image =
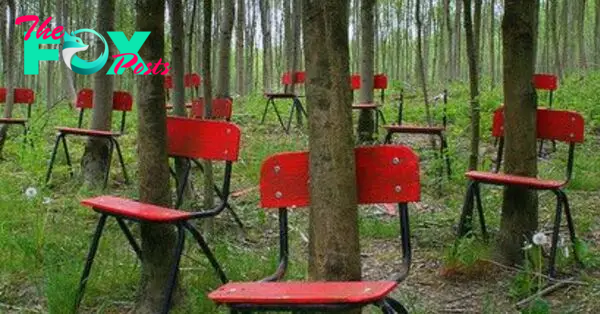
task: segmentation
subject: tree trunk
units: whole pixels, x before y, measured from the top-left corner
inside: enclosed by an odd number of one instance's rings
[[[552,47],[552,51],[554,56],[554,68],[559,77],[562,78],[563,76],[559,50],[559,46],[557,24],[557,16],[558,0],[551,0],[550,15],[549,17],[550,21]],[[596,2],[600,4],[600,0]],[[598,48],[600,48],[600,40],[599,44]],[[600,26],[600,20],[598,24]],[[598,17],[600,18],[600,14]]]
[[[568,70],[569,72],[570,66],[569,57],[570,57],[568,49],[570,40],[569,41],[570,36],[568,36],[569,28],[569,1],[563,1],[560,20],[562,25],[560,34],[562,47],[561,48],[562,51],[561,56],[561,66],[563,75],[565,75]]]
[[[471,144],[468,169],[471,170],[476,170],[478,165],[480,130],[480,118],[479,95],[479,59],[477,45],[478,41],[476,39],[477,35],[474,31],[471,19],[471,0],[463,0],[464,16],[464,26],[465,30],[469,68],[470,85],[471,133]],[[477,2],[481,2],[481,0],[474,0]],[[475,7],[478,6],[476,2]]]
[[[232,0],[227,0],[222,3],[223,10],[219,47],[219,64],[218,79],[215,94],[216,98],[230,97],[230,66],[231,46],[232,32],[235,15],[235,2]]]
[[[576,1],[577,5],[576,19],[577,35],[578,59],[579,68],[584,71],[587,67],[587,58],[586,58],[584,34],[585,26],[585,10],[586,4],[585,0]]]
[[[137,76],[138,134],[139,197],[142,202],[171,207],[172,198],[169,183],[168,154],[167,150],[165,96],[164,91],[164,77],[160,75]],[[142,271],[140,285],[140,294],[136,307],[136,313],[157,313],[161,311],[161,307],[164,302],[164,291],[172,264],[175,245],[175,234],[172,226],[167,224],[161,224],[141,223],[142,251]],[[160,59],[164,59],[164,18],[165,6],[164,1],[148,0],[138,0],[136,4],[137,14],[137,31],[150,31],[150,36],[140,50],[140,57],[146,62],[156,63]]]
[[[600,68],[600,0],[596,0],[595,3],[595,15],[594,36],[594,57],[595,67],[596,69]]]
[[[236,36],[236,68],[237,80],[236,86],[238,95],[243,96],[245,95],[245,83],[244,78],[245,71],[244,60],[244,39],[245,17],[245,0],[237,0],[237,9]]]
[[[505,137],[505,155],[504,169],[506,173],[511,174],[535,177],[537,173],[536,131],[537,103],[535,91],[531,79],[534,73],[535,55],[535,40],[539,0],[505,0],[505,13],[502,24],[503,38],[505,117],[504,133]],[[499,238],[499,249],[506,262],[513,264],[520,263],[523,259],[522,246],[524,239],[530,239],[538,225],[537,194],[525,188],[513,186],[504,188],[504,198],[502,210],[501,227]]]
[[[428,126],[432,126],[432,119],[429,101],[425,68],[422,43],[423,39],[423,34],[422,36],[423,29],[421,19],[421,0],[416,0],[415,7],[415,18],[417,30],[417,68],[418,76],[422,91],[424,99],[426,119]],[[435,141],[433,137],[434,136],[430,136],[430,143],[432,148],[435,148]],[[457,28],[457,33],[459,32]]]
[[[114,81],[114,76],[106,74],[112,65],[111,62],[107,62],[102,69],[94,74],[94,89],[92,117],[90,129],[107,131],[111,130]],[[106,170],[109,166],[109,142],[107,138],[88,137],[84,154],[81,161],[81,165],[83,170],[84,184],[92,189],[101,188],[103,187]],[[114,22],[115,0],[98,0],[97,23],[96,29],[104,38],[108,38],[107,32],[114,31]],[[96,37],[95,47],[101,47],[104,45],[100,38]],[[109,55],[113,55],[115,50],[109,43]]]
[[[309,258],[309,280],[339,281],[348,280],[355,281],[361,279],[361,271],[356,190],[355,165],[352,134],[351,95],[348,85],[349,79],[349,63],[348,28],[349,6],[347,1],[323,0],[319,1],[303,0],[304,46],[307,74],[306,96],[309,109],[309,157],[310,179]]]
[[[259,0],[260,11],[261,15],[261,20],[263,55],[263,87],[266,92],[271,92],[272,61],[271,52],[271,30],[270,15],[269,0]]]
[[[200,50],[200,47],[193,47],[194,39],[194,33],[197,3],[200,0],[191,0],[193,3],[190,21],[189,25],[188,40],[188,56],[187,54],[188,61],[187,66],[188,68],[187,73],[194,73],[193,66],[193,51]],[[199,95],[195,95],[192,88],[191,99],[192,100],[195,98],[199,97]],[[182,37],[183,35],[183,29],[185,25],[182,25]]]
[[[489,52],[490,72],[491,78],[490,76],[491,86],[492,90],[496,85],[496,69],[495,54],[496,56],[495,47],[496,34],[495,17],[495,0],[490,0],[490,30],[489,34],[490,38],[489,45]]]
[[[60,62],[59,68],[61,68],[63,87],[63,94],[66,98],[70,105],[73,106],[75,100],[76,94],[74,83],[73,72],[68,68],[64,62]],[[57,5],[57,10],[59,14],[59,18],[58,25],[62,25],[66,28],[68,25],[67,0],[58,0]],[[102,44],[98,45],[95,47],[102,47]],[[61,44],[65,40],[61,39]],[[113,14],[112,10],[110,14]],[[61,56],[58,58],[62,58],[62,54]]]
[[[360,103],[372,103],[374,98],[374,93],[373,89],[374,81],[374,37],[375,33],[374,28],[374,7],[377,0],[362,0],[360,9],[361,13],[360,33],[361,35],[361,65],[360,70],[361,80],[361,84],[359,100]],[[374,126],[375,127],[373,114],[373,110],[361,110],[358,122],[357,131],[360,142],[373,141]]]
[[[15,18],[16,9],[14,0],[8,0],[1,3],[3,4],[0,9],[4,11],[3,14],[7,16],[6,21],[8,25],[8,31],[6,35],[5,41],[3,41],[3,69],[6,87],[7,91],[6,96],[6,103],[4,109],[4,118],[11,118],[14,105],[14,89],[15,85],[14,78],[14,68],[13,64],[14,62],[15,24]],[[7,135],[9,124],[2,124],[0,127],[0,155],[2,155],[3,150]],[[6,3],[8,6],[8,14],[6,15]]]
[[[204,117],[212,117],[212,101],[213,97],[212,88],[211,54],[212,46],[212,9],[213,11],[212,0],[204,0],[203,52],[202,55],[204,65],[203,70],[203,89],[204,89],[203,93],[205,101],[204,110]],[[213,188],[214,182],[212,164],[210,161],[204,161],[204,189],[203,193],[204,197],[203,207],[208,209],[214,207]],[[212,219],[205,220],[205,227],[209,232],[212,231]],[[228,72],[225,75],[228,81],[229,76]],[[233,24],[233,15],[230,20]],[[226,70],[228,71],[228,66]]]
[[[292,34],[291,41],[291,63],[289,64],[292,80],[292,84],[290,88],[291,93],[296,93],[296,77],[295,73],[300,70],[298,67],[300,63],[300,49],[299,47],[300,43],[301,21],[301,0],[292,0],[292,11],[291,30]],[[296,106],[296,117],[298,126],[302,126],[303,122],[303,115],[300,108]]]

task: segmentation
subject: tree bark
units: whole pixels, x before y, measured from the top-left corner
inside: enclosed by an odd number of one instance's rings
[[[360,32],[361,42],[361,65],[360,69],[361,81],[361,86],[359,96],[359,103],[372,103],[374,98],[374,93],[373,89],[374,81],[374,37],[375,33],[374,26],[374,8],[377,0],[362,0],[360,8],[361,14]],[[373,141],[374,126],[375,127],[373,114],[373,110],[361,110],[359,116],[357,131],[360,142]]]
[[[272,61],[271,52],[272,52],[271,45],[271,32],[270,13],[269,0],[259,0],[259,3],[261,15],[261,20],[263,55],[263,87],[266,92],[271,92]]]
[[[480,132],[480,117],[479,94],[479,60],[477,35],[473,28],[473,24],[471,20],[471,0],[463,0],[464,16],[464,25],[466,37],[470,82],[470,94],[471,142],[468,169],[471,170],[476,170],[478,165]],[[481,2],[481,0],[474,0],[477,2]],[[474,6],[477,7],[477,3]]]
[[[15,28],[16,10],[14,0],[6,0],[0,8],[0,10],[6,11],[6,5],[8,5],[8,15],[4,12],[8,26],[8,31],[6,34],[5,41],[3,41],[3,69],[7,91],[6,96],[6,103],[4,109],[4,118],[11,118],[14,105],[14,89],[15,85],[14,78],[14,65],[13,67],[14,59]],[[0,127],[0,155],[2,155],[3,150],[7,135],[9,124],[2,124]]]
[[[421,0],[416,0],[415,5],[415,18],[417,30],[417,67],[418,77],[423,95],[424,99],[426,119],[428,126],[432,126],[433,123],[430,109],[426,75],[423,52],[423,38],[422,31],[423,33],[423,28],[421,20]],[[430,136],[430,144],[432,148],[435,148],[435,141],[433,137],[434,136]],[[456,32],[459,32],[458,28]]]
[[[204,65],[203,68],[203,93],[205,102],[204,109],[204,117],[212,117],[212,101],[213,97],[212,86],[211,56],[212,44],[212,12],[213,8],[212,4],[212,0],[204,0],[203,50],[202,55]],[[214,183],[212,167],[212,163],[209,161],[204,161],[204,188],[203,195],[204,195],[203,208],[214,208],[213,187]],[[205,226],[208,231],[212,231],[212,219],[206,220]],[[228,73],[226,73],[227,79],[229,78]]]
[[[550,21],[552,47],[552,51],[554,56],[554,68],[559,77],[562,78],[563,76],[561,63],[560,56],[558,35],[557,24],[557,16],[558,0],[551,0],[550,15],[549,17]],[[596,1],[600,4],[600,0]],[[600,40],[599,42],[599,49],[600,47]]]
[[[162,75],[137,76],[138,132],[139,197],[141,202],[170,207],[172,199],[169,184],[169,178],[166,130],[166,112],[165,108],[164,79]],[[161,224],[141,223],[142,251],[142,271],[140,285],[140,294],[136,307],[136,313],[157,313],[161,311],[161,307],[164,302],[164,291],[169,275],[169,271],[173,261],[173,253],[175,245],[175,236],[172,225]],[[156,63],[160,59],[164,59],[164,19],[165,5],[164,1],[148,0],[138,0],[136,4],[137,14],[137,31],[150,31],[150,36],[140,50],[140,57],[146,62]]]
[[[231,46],[232,32],[235,15],[235,8],[233,0],[227,0],[222,3],[223,11],[219,47],[219,64],[218,79],[215,94],[216,98],[230,97],[230,66]]]
[[[537,173],[536,131],[537,101],[531,78],[534,73],[535,57],[535,38],[539,3],[538,0],[505,0],[505,13],[502,24],[503,38],[505,115],[505,155],[504,169],[506,173],[511,174],[535,177]],[[523,258],[522,244],[525,239],[530,239],[537,228],[538,224],[537,194],[525,188],[513,186],[504,188],[504,199],[502,209],[501,228],[499,236],[499,250],[506,262],[513,264],[522,262]]]
[[[584,34],[585,26],[585,10],[586,4],[585,0],[576,1],[577,5],[576,19],[577,35],[578,59],[579,68],[585,70],[587,67],[587,58],[586,58]]]
[[[71,106],[73,106],[75,101],[76,93],[75,89],[74,84],[73,72],[68,68],[64,62],[60,62],[60,66],[62,73],[63,91],[64,95]],[[59,15],[58,20],[58,25],[62,25],[67,29],[68,19],[67,4],[67,0],[58,0],[57,5],[57,10]],[[95,47],[102,47],[102,44],[98,45]],[[61,38],[61,42],[65,41]],[[62,56],[58,57],[62,59]],[[111,14],[113,13],[111,10]]]
[[[496,34],[495,23],[495,0],[490,0],[490,31],[489,35],[490,39],[489,44],[489,52],[490,74],[491,88],[493,89],[496,85],[496,69],[495,54],[496,56],[495,47]]]
[[[102,69],[94,74],[94,94],[93,99],[94,107],[92,111],[91,129],[108,131],[111,129],[114,81],[114,76],[106,74],[112,65],[111,62],[107,62]],[[102,188],[104,183],[104,178],[106,174],[106,170],[109,166],[109,142],[107,138],[88,137],[84,154],[81,161],[81,165],[83,170],[84,184],[92,189]],[[96,30],[105,38],[109,38],[107,32],[114,31],[114,24],[115,0],[98,0],[97,23]],[[95,47],[101,47],[104,45],[100,38],[96,37]],[[109,45],[109,55],[113,55],[115,50],[112,46],[112,41],[108,41]]]
[[[309,257],[309,280],[323,280],[327,281],[344,280],[361,280],[360,247],[359,243],[355,169],[352,134],[351,95],[348,85],[349,79],[349,57],[348,34],[349,1],[323,0],[303,0],[304,34],[303,39],[307,73],[306,92],[309,109],[309,157],[310,179]]]
[[[245,20],[245,0],[238,0],[237,2],[236,41],[236,65],[237,73],[236,82],[237,94],[241,96],[245,96],[245,79],[244,75],[246,71],[245,72],[244,59],[244,42]]]

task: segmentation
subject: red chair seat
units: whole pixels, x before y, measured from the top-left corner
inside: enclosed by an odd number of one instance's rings
[[[398,284],[394,281],[361,281],[357,282],[247,282],[229,283],[210,293],[208,297],[217,303],[226,304],[248,304],[267,305],[290,304],[338,304],[343,303],[347,304],[366,303],[377,301],[388,295]]]
[[[566,183],[561,181],[551,180],[547,180],[530,177],[497,173],[478,171],[470,171],[465,174],[469,179],[490,184],[505,185],[517,185],[531,188],[544,190],[551,189],[556,189],[561,187]]]
[[[170,223],[172,222],[186,220],[190,218],[191,213],[158,206],[149,204],[146,204],[131,200],[112,196],[101,196],[81,201],[81,204],[90,207],[99,212],[143,221],[159,223]]]
[[[387,125],[383,127],[389,132],[394,133],[399,133],[422,134],[438,134],[444,131],[444,127],[440,127],[434,126],[431,127],[423,126],[397,125]]]
[[[290,99],[299,97],[296,94],[292,93],[265,93],[264,95],[269,98],[280,99]]]
[[[108,131],[96,130],[79,128],[61,127],[57,127],[57,130],[62,133],[69,134],[88,136],[107,137],[114,137],[119,136],[122,134],[116,132]]]
[[[379,105],[371,103],[366,103],[364,104],[354,104],[352,105],[352,109],[377,109]]]
[[[25,124],[27,121],[27,119],[17,118],[0,118],[0,123],[7,124]]]

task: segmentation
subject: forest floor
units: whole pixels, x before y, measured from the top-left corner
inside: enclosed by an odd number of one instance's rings
[[[136,184],[125,185],[117,163],[113,163],[110,185],[106,192],[89,191],[82,187],[78,164],[83,152],[84,140],[69,138],[70,148],[76,171],[76,177],[70,180],[63,153],[59,152],[51,184],[46,187],[43,182],[55,134],[54,126],[76,126],[77,113],[62,103],[48,111],[41,102],[36,104],[30,130],[33,147],[24,144],[19,128],[12,128],[0,166],[0,230],[0,313],[66,313],[71,308],[97,214],[79,204],[79,200],[102,193],[135,198],[138,192]],[[466,188],[464,176],[469,146],[469,111],[466,85],[454,85],[449,88],[449,139],[453,173],[451,178],[438,178],[440,162],[431,149],[427,138],[399,137],[396,142],[412,146],[421,156],[423,195],[421,203],[410,205],[413,257],[410,275],[393,294],[414,313],[519,313],[517,303],[536,292],[539,278],[533,268],[523,269],[505,265],[496,258],[493,237],[499,229],[502,190],[486,186],[482,191],[487,222],[493,240],[484,243],[477,236],[456,242],[455,230]],[[271,112],[265,125],[258,125],[265,101],[260,95],[235,100],[233,121],[240,125],[243,133],[241,158],[234,167],[233,190],[238,192],[231,202],[245,224],[243,231],[236,226],[226,211],[211,224],[202,227],[219,260],[232,280],[257,280],[271,273],[277,264],[277,221],[274,215],[259,208],[257,185],[261,162],[269,155],[284,151],[305,150],[308,143],[305,127],[295,129],[286,137]],[[569,278],[571,283],[535,302],[539,313],[600,313],[600,216],[597,212],[600,201],[600,139],[597,131],[600,124],[600,94],[596,92],[600,82],[599,74],[569,78],[563,81],[555,97],[555,107],[577,110],[586,118],[586,142],[576,150],[574,177],[568,189],[578,235],[583,242],[581,251],[586,267],[582,269],[573,266],[572,255],[559,257],[560,278]],[[111,221],[105,231],[87,289],[81,313],[129,313],[133,307],[139,278],[140,266],[115,223]],[[386,211],[384,206],[361,206],[360,217],[363,275],[366,279],[383,279],[393,274],[400,264],[397,217]],[[192,241],[188,241],[181,268],[181,292],[175,313],[226,313],[225,308],[216,308],[205,295],[220,284],[217,278]],[[291,268],[286,278],[302,280],[306,276],[307,212],[297,211],[291,215]],[[482,94],[482,169],[489,169],[495,152],[490,134],[492,112],[502,100],[500,88]],[[137,182],[136,113],[128,118],[127,130],[121,141],[132,182]],[[566,148],[559,144],[558,151],[539,161],[539,172],[544,177],[562,179],[566,157]],[[550,232],[554,215],[554,199],[551,193],[541,192],[539,212],[540,231]],[[424,121],[422,104],[412,97],[406,104],[405,122],[419,123]],[[184,205],[192,209],[201,203],[201,173],[194,171],[194,199]],[[396,105],[388,102],[384,107],[385,116],[391,121],[396,115]],[[290,105],[282,102],[278,105],[286,112]],[[438,104],[434,114],[439,120],[441,112]],[[393,89],[399,90],[399,84],[393,83]],[[364,312],[378,312],[373,307]]]

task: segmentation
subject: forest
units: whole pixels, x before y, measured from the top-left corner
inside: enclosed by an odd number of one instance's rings
[[[600,0],[36,0],[0,0],[1,85],[0,99],[0,313],[251,313],[255,312],[434,313],[600,313],[600,222],[597,213],[600,185],[600,94],[594,89],[600,85]]]

